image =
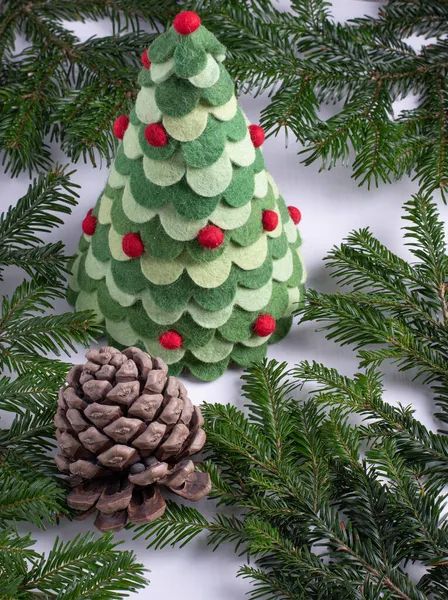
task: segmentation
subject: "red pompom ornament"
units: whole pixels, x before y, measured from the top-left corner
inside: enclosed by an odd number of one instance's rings
[[[122,247],[123,251],[128,257],[133,258],[137,258],[141,256],[144,252],[144,246],[139,234],[137,233],[128,233],[123,237],[122,242]]]
[[[265,138],[265,134],[263,128],[258,125],[253,124],[248,127],[249,131],[252,142],[255,148],[257,148],[261,146],[264,142]]]
[[[279,219],[277,213],[272,210],[264,210],[262,216],[262,222],[264,230],[269,232],[273,231],[277,228]]]
[[[116,138],[121,139],[123,139],[125,133],[128,127],[130,121],[128,116],[126,115],[120,115],[115,121],[113,127],[113,132]]]
[[[91,236],[95,233],[97,222],[98,221],[96,217],[92,215],[93,209],[90,209],[87,214],[82,223],[82,229],[84,233],[85,234]]]
[[[274,318],[269,314],[264,314],[259,316],[256,320],[254,324],[253,329],[256,335],[260,337],[265,337],[271,335],[275,331],[276,327],[276,322]]]
[[[192,33],[198,29],[201,24],[201,20],[198,14],[194,12],[189,11],[185,11],[178,14],[173,21],[173,25],[176,32],[182,35],[187,35]]]
[[[168,350],[174,350],[179,349],[182,345],[183,340],[180,334],[174,331],[166,331],[160,335],[159,340],[160,345],[164,348]]]
[[[146,126],[144,133],[146,139],[149,144],[154,147],[161,147],[166,145],[168,141],[168,136],[163,126],[157,123],[153,123]]]
[[[297,225],[301,220],[301,213],[299,209],[293,206],[288,206],[288,211],[291,218],[293,222]]]
[[[148,53],[148,49],[145,49],[142,54],[141,56],[141,60],[142,64],[145,68],[149,70],[151,66],[151,61],[149,60]]]
[[[219,247],[223,243],[224,239],[224,234],[222,230],[218,227],[214,225],[208,225],[202,229],[199,233],[197,237],[199,244],[205,248],[210,249],[215,249]]]

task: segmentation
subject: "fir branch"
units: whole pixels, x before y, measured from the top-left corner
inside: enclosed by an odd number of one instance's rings
[[[343,344],[353,344],[358,350],[363,366],[378,366],[385,360],[390,360],[398,365],[401,370],[412,370],[434,389],[437,403],[442,411],[436,415],[446,422],[448,391],[447,350],[448,335],[447,324],[447,298],[448,259],[444,237],[444,228],[435,204],[427,194],[419,193],[404,205],[404,240],[418,262],[409,264],[386,248],[367,230],[351,233],[341,246],[334,248],[325,259],[332,273],[342,286],[352,288],[348,293],[324,294],[311,290],[308,294],[308,305],[301,310],[302,321],[322,322],[328,338]],[[372,348],[372,344],[379,344],[380,348]]]

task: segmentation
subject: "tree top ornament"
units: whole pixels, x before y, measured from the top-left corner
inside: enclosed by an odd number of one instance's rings
[[[141,88],[130,115],[118,115],[113,127],[116,137],[122,141],[102,195],[83,221],[81,237],[69,284],[68,299],[79,310],[94,308],[114,347],[139,346],[154,356],[159,356],[169,365],[170,373],[177,376],[185,368],[202,380],[212,380],[222,375],[231,361],[245,367],[265,357],[268,344],[284,338],[291,326],[293,312],[302,302],[305,273],[299,250],[302,241],[296,227],[301,215],[296,207],[287,207],[273,179],[266,171],[261,148],[265,139],[262,128],[249,122],[237,102],[233,83],[224,66],[225,48],[201,23],[198,14],[184,11],[175,17],[174,24],[142,53]]]

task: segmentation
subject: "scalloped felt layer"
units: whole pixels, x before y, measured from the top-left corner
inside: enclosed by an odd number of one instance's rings
[[[153,42],[148,52],[151,68],[143,68],[139,76],[140,90],[105,188],[91,214],[97,218],[94,235],[82,235],[78,247],[78,255],[71,265],[68,299],[80,309],[92,308],[105,326],[112,343],[125,346],[138,345],[170,364],[170,372],[178,374],[185,368],[204,381],[218,378],[232,362],[247,366],[265,356],[267,345],[281,339],[291,327],[292,315],[303,301],[305,272],[300,254],[301,238],[273,179],[266,171],[261,147],[255,148],[248,129],[250,122],[238,106],[232,81],[222,64],[225,49],[204,26],[189,35],[180,35],[172,28]],[[223,243],[214,250],[203,248],[197,236],[209,224],[220,228],[224,235]],[[141,256],[132,259],[123,252],[123,238],[129,234],[138,234],[145,250]],[[271,315],[276,320],[276,331],[263,338],[254,332],[254,324],[262,313]],[[168,351],[159,344],[159,336],[169,329],[175,331],[183,338],[182,348]],[[167,136],[156,147],[146,128],[154,123],[163,128]],[[263,229],[263,214],[267,209],[277,214],[279,223],[271,232]]]

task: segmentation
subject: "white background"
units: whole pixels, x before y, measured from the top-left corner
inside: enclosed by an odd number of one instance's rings
[[[353,229],[369,226],[376,236],[393,251],[407,258],[408,254],[402,243],[402,205],[417,189],[416,184],[406,179],[398,183],[376,189],[358,188],[349,169],[339,165],[336,169],[319,173],[319,165],[303,166],[297,153],[301,148],[290,139],[287,149],[283,134],[264,143],[265,162],[287,203],[297,205],[303,216],[300,228],[303,239],[303,250],[308,273],[308,286],[327,293],[337,289],[321,260],[332,246],[339,243]],[[131,597],[197,600],[242,600],[251,584],[234,576],[243,560],[234,555],[229,544],[212,553],[204,538],[198,538],[182,550],[169,548],[162,551],[146,550],[144,540],[132,541],[132,533],[120,532],[116,537],[124,540],[123,548],[132,548],[150,571],[150,585],[143,591]],[[269,356],[293,364],[305,359],[316,360],[350,375],[355,372],[357,365],[354,353],[325,340],[323,334],[315,333],[313,324],[295,326],[287,338],[269,349]],[[81,185],[79,204],[60,229],[53,232],[52,239],[63,239],[70,254],[75,252],[80,233],[81,222],[88,209],[93,206],[104,186],[108,170],[78,163],[73,180]],[[437,428],[432,416],[432,400],[427,391],[409,381],[409,377],[398,374],[391,367],[386,373],[387,400],[394,403],[414,404],[418,418],[431,427]],[[243,404],[240,395],[240,369],[232,369],[216,382],[201,383],[190,377],[182,377],[193,401],[198,404],[202,401]],[[94,525],[89,521],[62,524],[45,532],[34,530],[38,551],[48,551],[57,535],[68,541],[77,533],[90,531]],[[378,3],[355,0],[334,0],[334,17],[341,21],[365,14],[376,15]],[[8,175],[1,174],[1,193],[0,206],[3,211],[25,193],[29,181],[26,175],[11,181]],[[260,110],[269,102],[266,97],[246,97],[241,98],[241,103],[251,122],[258,123]],[[108,35],[108,23],[93,23],[73,27],[76,33],[84,39],[93,35]],[[10,293],[23,276],[10,270],[1,293]],[[204,500],[196,506],[208,517],[214,514],[213,502]],[[55,161],[65,164],[67,160],[55,146],[53,156]],[[82,362],[84,352],[80,349],[79,353],[70,357],[73,362]],[[68,304],[61,302],[56,308],[61,311],[69,310]],[[440,203],[441,213],[446,220],[447,208]],[[287,10],[288,0],[281,0],[282,6]],[[404,102],[399,108],[410,106]]]

